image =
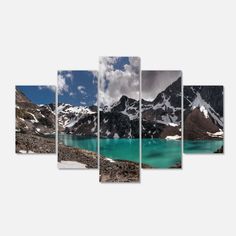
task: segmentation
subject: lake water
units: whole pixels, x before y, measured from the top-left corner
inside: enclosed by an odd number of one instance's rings
[[[142,162],[156,168],[168,168],[177,164],[181,163],[181,142],[178,140],[151,139],[150,139],[142,139]],[[116,160],[127,160],[135,162],[139,162],[139,139],[127,139],[123,138],[117,139],[106,139],[100,138],[100,154],[106,157]],[[58,138],[60,142],[67,146],[77,147],[88,150],[96,152],[97,150],[97,138],[83,138],[73,135],[63,134],[59,134]]]
[[[137,162],[139,162],[139,139],[127,139],[123,138],[117,139],[102,139],[101,137],[100,142],[100,154],[106,157],[113,158],[111,159],[118,160],[127,160]]]
[[[155,168],[169,168],[176,165],[181,163],[181,141],[179,140],[169,140],[154,138],[156,139],[142,139],[142,163],[147,164]]]
[[[75,135],[61,134],[59,134],[58,137],[59,142],[63,143],[65,146],[78,147],[82,149],[85,149],[90,151],[97,152],[97,139],[96,137],[82,138]]]
[[[193,140],[195,141],[189,140],[184,140],[184,153],[195,154],[213,153],[223,145],[223,140]]]

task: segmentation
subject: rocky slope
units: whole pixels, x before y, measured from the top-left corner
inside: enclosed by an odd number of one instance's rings
[[[63,145],[64,144],[59,144],[58,149],[58,162],[60,163],[64,161],[66,167],[64,168],[68,168],[68,166],[66,166],[66,162],[68,161],[77,162],[85,166],[85,168],[93,169],[97,169],[98,165],[98,158],[96,153],[94,152],[78,148],[75,148]]]
[[[156,138],[177,139],[181,139],[181,78],[179,78],[170,85],[163,91],[157,95],[155,99],[151,101],[142,100],[142,138]]]
[[[16,117],[15,121],[16,121],[15,127],[16,131],[16,152],[25,152],[47,153],[51,153],[55,152],[55,138],[53,138],[55,135],[55,104],[42,105],[38,105],[31,102],[20,90],[16,89],[16,112],[15,110]]]
[[[223,86],[184,86],[184,139],[192,140],[203,139],[223,139]]]
[[[107,158],[103,156],[100,156],[100,182],[140,182],[140,172],[139,163],[129,161],[119,160],[114,160]],[[80,164],[82,168],[97,169],[98,165],[98,157],[96,153],[87,150],[65,146],[63,144],[59,144],[59,158],[58,160],[59,164],[59,168],[68,168],[71,166],[71,162],[76,163],[76,162]],[[142,163],[142,168],[151,168],[151,167]],[[80,166],[74,164],[74,166]],[[66,164],[68,161],[68,165]],[[71,167],[74,168],[76,167]]]
[[[140,180],[140,172],[139,163],[123,160],[114,160],[101,156],[100,159],[100,182],[139,182]],[[145,164],[142,164],[141,168],[146,168],[150,169],[151,167]]]
[[[16,153],[20,153],[24,154],[29,153],[55,153],[55,139],[37,135],[33,134],[21,133],[16,133]]]

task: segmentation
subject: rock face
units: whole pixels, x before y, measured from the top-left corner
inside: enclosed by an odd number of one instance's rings
[[[168,136],[177,136],[181,137],[181,80],[181,76],[177,80],[170,85],[163,91],[157,95],[155,99],[151,101],[142,100],[142,138],[165,138]]]
[[[192,140],[203,139],[223,139],[223,86],[184,86],[184,139]]]
[[[35,104],[30,101],[20,90],[16,89],[16,135],[16,152],[27,151],[39,153],[55,153],[55,104],[39,105]]]
[[[122,96],[118,102],[114,103],[111,107],[107,107],[107,106],[101,109],[100,110],[100,136],[104,138],[139,138],[139,101],[129,98],[126,96]]]

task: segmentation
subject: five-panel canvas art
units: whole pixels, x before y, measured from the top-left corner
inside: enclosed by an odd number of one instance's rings
[[[42,85],[36,86],[16,86],[16,153],[25,154],[30,153],[47,154],[58,154],[58,168],[63,169],[99,169],[99,182],[140,182],[140,169],[182,169],[182,151],[187,154],[208,154],[223,153],[224,146],[223,139],[224,124],[223,101],[223,86],[206,86],[194,85],[183,86],[182,79],[182,71],[168,70],[141,70],[140,57],[99,57],[99,71],[76,70],[72,71],[58,71],[57,86]]]

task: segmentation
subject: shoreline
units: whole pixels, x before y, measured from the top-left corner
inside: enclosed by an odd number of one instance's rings
[[[64,167],[62,168],[69,168],[69,166],[67,167],[65,162],[77,162],[81,164],[81,168],[80,166],[81,169],[83,164],[85,166],[82,168],[90,169],[94,169],[98,168],[98,162],[97,153],[76,147],[66,146],[63,144],[59,143],[58,146],[58,163],[64,162]]]
[[[114,160],[110,158],[106,157],[100,155],[100,167],[99,180],[102,182],[140,182],[140,172],[139,163],[134,162],[125,160]],[[62,169],[77,169],[75,168],[82,169],[98,169],[98,157],[97,153],[83,149],[66,146],[62,144],[59,144],[58,149],[58,167]],[[142,168],[153,168],[147,165],[142,164]]]

